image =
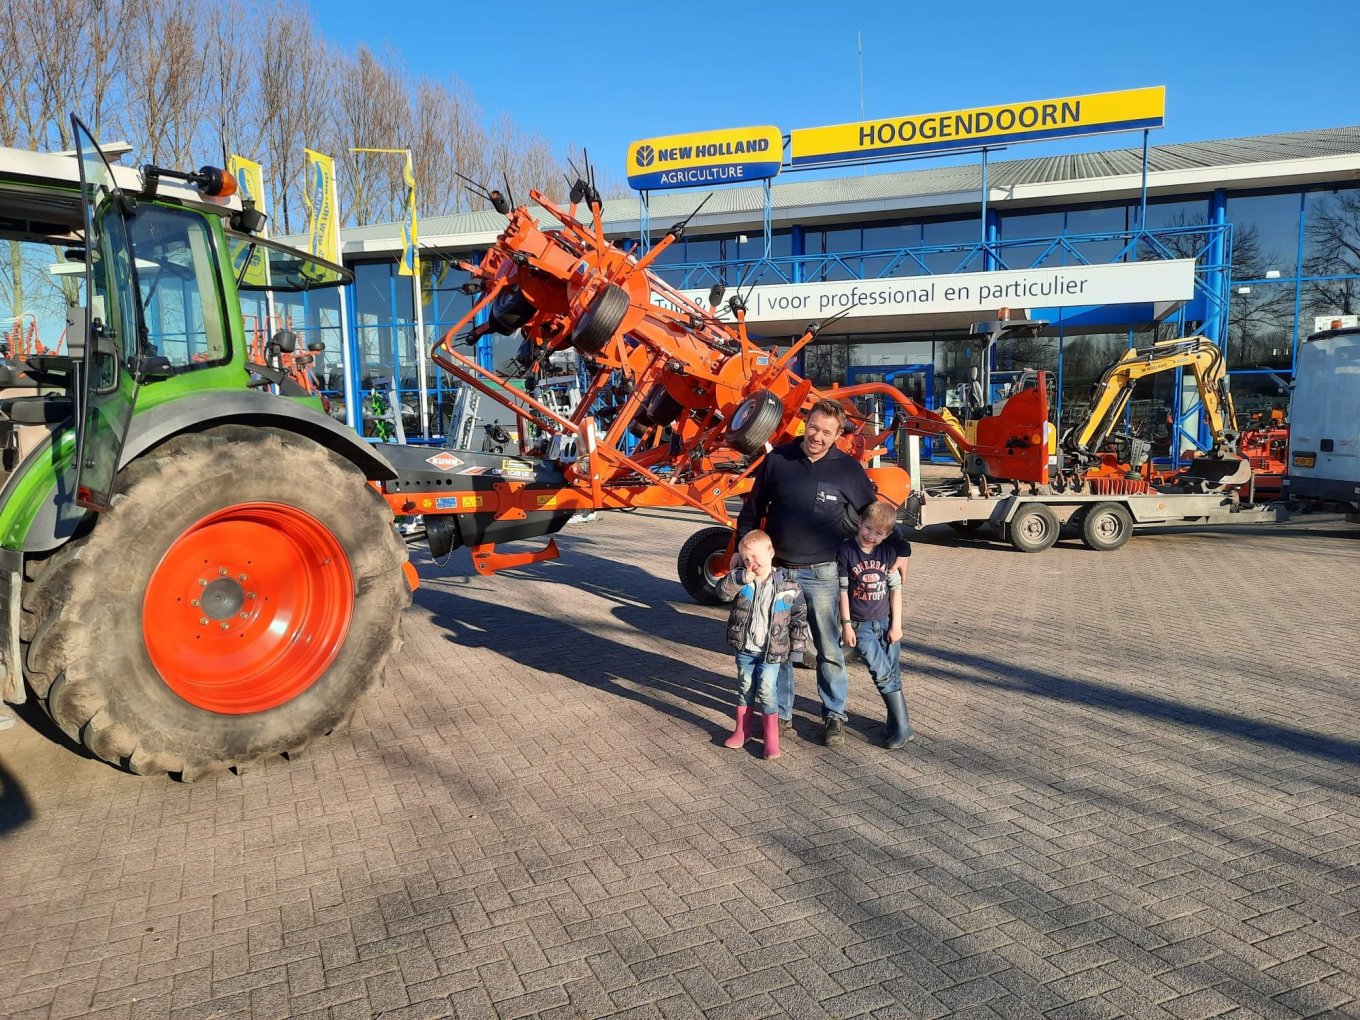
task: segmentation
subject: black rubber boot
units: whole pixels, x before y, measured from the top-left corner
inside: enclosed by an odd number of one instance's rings
[[[914,739],[915,735],[909,721],[909,716],[903,692],[900,690],[895,692],[881,695],[885,703],[887,713],[885,746],[889,749],[899,749]]]
[[[845,740],[841,720],[833,716],[829,716],[824,721],[823,744],[827,746],[834,746],[843,744]]]

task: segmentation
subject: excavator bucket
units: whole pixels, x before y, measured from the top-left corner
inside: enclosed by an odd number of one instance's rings
[[[1201,491],[1225,488],[1232,488],[1247,484],[1252,476],[1250,460],[1236,457],[1196,457],[1175,477],[1178,485]]]

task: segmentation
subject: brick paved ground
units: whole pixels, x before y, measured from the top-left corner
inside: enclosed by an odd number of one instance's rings
[[[641,512],[567,529],[561,561],[489,580],[468,576],[466,553],[428,579],[406,621],[406,649],[384,689],[364,701],[352,731],[302,759],[188,786],[127,776],[58,747],[23,721],[0,735],[6,838],[0,845],[0,1012],[13,1017],[274,1017],[601,1016],[1159,1017],[1360,1015],[1360,705],[1356,690],[1360,529],[1317,521],[1288,529],[1147,536],[1108,556],[1067,543],[1036,557],[932,534],[913,561],[909,615],[910,706],[921,739],[896,755],[875,747],[882,708],[861,665],[852,670],[852,736],[840,750],[815,745],[814,703],[800,698],[797,734],[779,763],[721,749],[732,691],[719,611],[689,605],[673,577],[675,551],[700,521],[678,512]]]

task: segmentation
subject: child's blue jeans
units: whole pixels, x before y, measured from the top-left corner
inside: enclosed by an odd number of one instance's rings
[[[780,664],[766,662],[763,654],[739,649],[736,653],[739,705],[758,706],[763,714],[777,713],[775,690]]]
[[[887,633],[890,627],[890,620],[855,621],[856,649],[867,665],[871,676],[881,694],[890,694],[901,690],[900,654],[900,642],[887,640]]]

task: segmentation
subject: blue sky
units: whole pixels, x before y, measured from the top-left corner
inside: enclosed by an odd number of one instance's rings
[[[1167,125],[1152,135],[1153,144],[1360,124],[1360,106],[1348,55],[1360,34],[1360,0],[1237,0],[1037,2],[812,2],[558,3],[468,4],[406,0],[387,26],[373,0],[313,0],[313,15],[319,33],[348,48],[363,40],[379,53],[390,45],[414,74],[458,74],[490,115],[505,110],[519,125],[542,133],[559,148],[582,145],[615,178],[621,180],[627,143],[641,137],[715,128],[774,123],[784,130],[860,120],[861,98],[857,32],[863,37],[863,112],[868,119],[1156,85],[1167,85]],[[1137,133],[1012,147],[1001,159],[1142,144]]]

